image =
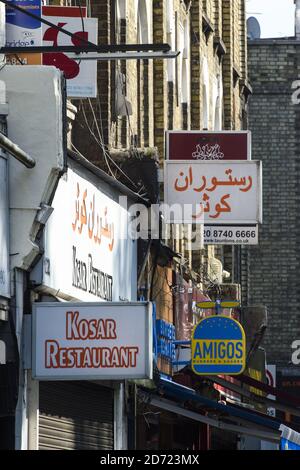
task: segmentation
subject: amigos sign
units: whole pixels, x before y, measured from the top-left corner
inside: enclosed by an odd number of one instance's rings
[[[152,378],[152,304],[144,302],[126,303],[68,303],[63,304],[51,303],[34,303],[33,320],[33,377],[40,380],[106,380],[137,379]]]
[[[224,374],[237,375],[242,373],[245,369],[246,355],[246,343],[244,330],[240,324],[235,320],[226,316],[216,315],[203,319],[195,328],[192,335],[192,356],[191,360],[192,370],[198,375],[215,375]]]

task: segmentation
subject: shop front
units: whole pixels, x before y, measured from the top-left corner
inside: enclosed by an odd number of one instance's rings
[[[152,385],[140,385],[137,392],[138,418],[137,447],[143,449],[219,450],[224,449],[240,450],[253,448],[257,443],[266,442],[274,449],[278,449],[280,444],[288,447],[298,443],[298,437],[291,432],[283,434],[282,425],[287,426],[287,421],[267,415],[267,408],[275,402],[266,397],[268,393],[276,396],[277,390],[264,384],[265,370],[265,351],[258,347],[266,323],[264,319],[265,309],[256,307],[257,321],[251,330],[245,321],[245,331],[242,325],[238,299],[230,297],[212,300],[194,285],[191,278],[178,272],[170,260],[169,266],[157,268],[154,278],[153,298],[156,302],[157,317],[154,344],[154,358],[156,368]],[[278,410],[285,410],[298,417],[299,412],[290,399],[279,399],[274,405]]]
[[[0,146],[0,449],[4,449],[13,448],[14,424],[14,415],[16,403],[18,380],[18,353],[14,334],[9,321],[10,295],[10,279],[9,256],[9,212],[8,189],[8,165],[7,156]],[[6,132],[6,115],[5,104],[0,101],[0,131],[5,134]]]
[[[32,311],[37,305],[50,307],[51,312],[42,319],[47,322],[41,329],[45,335],[45,344],[50,358],[43,375],[37,368],[33,358],[32,371],[28,385],[29,397],[28,448],[33,449],[127,449],[127,419],[125,402],[126,386],[125,379],[138,376],[133,369],[129,374],[128,361],[134,361],[134,351],[128,352],[125,347],[133,346],[132,332],[137,330],[142,338],[142,331],[133,329],[137,321],[127,318],[130,312],[124,312],[120,307],[136,301],[137,271],[137,242],[128,237],[129,215],[127,208],[120,205],[119,196],[128,196],[128,204],[134,202],[134,195],[123,186],[81,158],[69,155],[67,172],[60,180],[53,199],[52,213],[44,229],[44,255],[31,273],[32,299]],[[118,358],[121,362],[118,366],[116,357],[110,357],[108,349],[120,346],[114,344],[114,326],[105,323],[111,317],[102,312],[105,305],[115,305],[116,327],[121,336],[122,348]],[[87,306],[83,313],[77,307],[72,318],[68,318],[69,327],[61,323],[63,316],[71,312],[70,301],[82,306]],[[34,336],[33,322],[33,351],[43,335]],[[70,328],[69,333],[75,335],[73,339],[64,338],[65,328]],[[98,328],[98,336],[90,337],[90,329]],[[85,349],[85,342],[92,350],[91,356]],[[106,343],[102,350],[93,346]],[[96,309],[95,318],[89,318]],[[146,378],[142,371],[138,377]],[[82,347],[87,355],[82,356]],[[45,357],[45,350],[39,355]],[[124,315],[119,319],[119,311]]]
[[[152,304],[145,302],[103,302],[99,303],[73,302],[56,303],[52,302],[38,302],[33,305],[32,324],[32,376],[38,396],[37,444],[39,449],[71,450],[80,449],[108,450],[116,447],[116,434],[121,435],[126,432],[127,417],[125,411],[125,396],[121,387],[126,379],[152,379]]]

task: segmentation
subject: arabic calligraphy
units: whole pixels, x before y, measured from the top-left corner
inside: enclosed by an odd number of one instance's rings
[[[104,237],[107,241],[109,250],[112,251],[114,246],[114,224],[108,222],[108,209],[105,205],[102,209],[101,212],[96,210],[95,194],[88,200],[88,190],[80,191],[79,183],[77,183],[75,206],[75,216],[72,223],[72,228],[75,233],[76,231],[81,235],[85,229],[89,238],[95,243],[100,245]]]
[[[174,183],[174,189],[176,192],[183,193],[190,190],[199,193],[203,193],[202,198],[199,203],[201,209],[191,217],[195,220],[200,219],[203,213],[207,213],[210,219],[218,219],[222,213],[230,213],[232,210],[230,199],[232,195],[232,191],[226,190],[225,194],[219,195],[220,199],[214,204],[212,203],[211,198],[212,194],[218,189],[233,187],[244,193],[250,192],[253,187],[253,180],[252,176],[234,177],[232,168],[226,168],[224,178],[220,179],[215,176],[208,178],[207,176],[203,175],[195,177],[193,173],[193,167],[189,166],[187,173],[181,170]]]
[[[200,160],[216,160],[223,159],[225,154],[221,152],[220,146],[219,144],[211,145],[210,144],[202,145],[198,144],[196,147],[196,151],[192,153],[192,157],[195,159]]]
[[[247,182],[247,178],[245,177],[240,178],[240,179],[232,177],[232,169],[228,169],[224,172],[228,175],[228,180],[223,180],[219,181],[215,176],[211,178],[211,182],[212,186],[210,188],[206,188],[206,177],[202,175],[203,185],[199,188],[193,188],[194,191],[200,192],[204,190],[209,191],[214,191],[217,186],[247,186],[243,188],[239,188],[240,191],[247,192],[252,188],[253,181],[251,176],[248,176],[248,184]],[[188,176],[185,176],[184,181],[184,185],[180,187],[180,181],[185,175],[182,170],[179,174],[180,178],[176,178],[174,186],[174,190],[181,192],[188,190],[193,184],[193,170],[191,166],[189,168]]]

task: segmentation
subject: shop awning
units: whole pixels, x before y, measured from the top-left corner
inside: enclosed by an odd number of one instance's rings
[[[189,388],[165,378],[161,378],[159,384],[159,390],[163,392],[168,396],[170,396],[182,402],[185,401],[191,401],[205,406],[206,408],[218,411],[222,413],[233,417],[240,418],[254,424],[278,431],[281,422],[275,419],[268,418],[252,412],[244,410],[244,409],[223,404],[210,399],[198,394],[195,390]]]
[[[238,380],[243,383],[254,388],[261,390],[267,394],[271,395],[276,396],[277,400],[282,401],[296,407],[300,407],[300,398],[297,397],[277,388],[261,382],[251,377],[242,374],[238,376]]]
[[[250,399],[255,403],[259,403],[276,409],[283,412],[292,414],[292,415],[300,417],[300,409],[292,406],[290,402],[287,403],[278,397],[276,401],[263,396],[259,396],[249,391],[249,389],[243,388],[235,383],[230,382],[221,377],[217,376],[207,376],[208,380],[236,393],[240,395]],[[258,381],[254,381],[262,385],[266,385]]]
[[[300,450],[300,434],[296,432],[288,427],[281,425],[280,430],[282,434],[281,439],[281,444],[280,446],[281,450]]]
[[[255,428],[251,428],[244,426],[232,424],[225,422],[221,419],[208,417],[194,411],[189,410],[178,404],[170,400],[164,399],[153,395],[147,394],[148,398],[148,403],[156,407],[164,410],[211,426],[240,434],[247,435],[255,437],[273,442],[280,442],[280,433],[276,431],[266,431],[259,429]]]
[[[221,429],[226,429],[233,432],[257,437],[264,440],[268,440],[274,442],[279,442],[281,438],[281,422],[275,418],[268,417],[257,412],[247,410],[241,407],[237,406],[226,405],[215,401],[199,394],[195,390],[177,383],[169,379],[161,377],[158,384],[156,392],[142,392],[143,399],[154,406]],[[211,409],[211,413],[218,413],[220,416],[205,416],[196,410],[191,410],[186,407],[186,403],[203,406],[206,411]]]

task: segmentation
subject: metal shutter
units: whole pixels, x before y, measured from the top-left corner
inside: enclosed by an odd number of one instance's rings
[[[85,382],[40,382],[39,411],[39,449],[44,450],[109,450],[113,449],[113,392],[111,389]]]

